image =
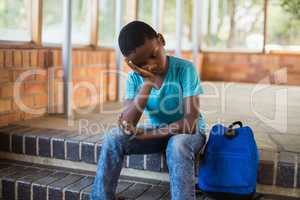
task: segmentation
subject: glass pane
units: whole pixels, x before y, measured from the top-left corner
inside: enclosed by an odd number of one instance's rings
[[[102,46],[106,46],[113,47],[115,44],[115,17],[116,7],[115,0],[99,0],[100,11],[99,16],[99,45]]]
[[[31,30],[30,26],[31,22],[30,16],[31,8],[30,0],[1,0],[0,3],[0,40],[15,41],[30,41],[31,39]]]
[[[261,51],[263,47],[263,36],[264,14],[264,0],[209,0],[207,1],[202,1],[202,28],[201,26],[202,34],[202,48],[205,49],[222,50],[227,49],[234,50]]]
[[[146,0],[139,0],[138,5],[139,6],[138,11],[138,19],[145,22],[150,25],[152,24],[152,1]]]
[[[44,0],[43,3],[43,43],[62,43],[64,31],[63,30],[63,1],[59,0]],[[89,44],[90,38],[90,28],[91,20],[90,13],[91,1],[81,0],[73,0],[72,3],[72,43],[77,44]]]
[[[176,46],[176,0],[165,0],[164,3],[163,23],[161,29],[166,41],[166,49],[170,50],[174,50]]]
[[[90,33],[91,27],[90,29],[91,23],[91,8],[92,4],[91,0],[73,0],[72,3],[73,12],[72,15],[72,23],[73,21],[72,28],[72,39],[73,43],[78,44],[89,44],[90,40]]]
[[[299,11],[297,16],[297,14],[289,10],[289,6],[284,7],[281,0],[269,0],[268,19],[268,39],[266,47],[266,50],[300,50],[300,16]],[[299,1],[298,5],[300,6],[300,2]],[[290,1],[291,3],[296,1]],[[293,6],[293,4],[290,5]]]
[[[183,34],[182,43],[182,49],[185,50],[191,50],[192,48],[192,28],[193,10],[193,0],[185,0],[184,2],[183,19],[183,25],[182,36]]]
[[[60,0],[44,0],[43,3],[43,32],[42,39],[44,43],[62,43],[63,35],[62,23],[63,17],[62,12],[63,6],[63,2]]]

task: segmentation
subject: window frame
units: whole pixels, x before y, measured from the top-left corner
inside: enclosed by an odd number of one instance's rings
[[[49,43],[42,43],[43,9],[43,0],[29,0],[31,5],[30,10],[26,11],[31,15],[31,28],[30,26],[31,34],[31,39],[29,42],[17,41],[0,40],[0,48],[60,48],[61,44]],[[259,53],[268,54],[278,54],[276,53],[285,54],[300,54],[300,51],[280,50],[272,50],[266,51],[266,47],[268,40],[268,8],[270,1],[268,0],[264,0],[264,11],[263,34],[263,46],[262,50],[234,49],[229,49],[207,48],[203,49],[200,42],[199,53],[221,52],[219,53],[246,53],[255,54]],[[108,46],[104,46],[99,43],[99,6],[99,0],[91,0],[92,5],[90,10],[91,14],[90,39],[89,44],[85,45],[75,44],[72,46],[77,49],[112,49],[115,47]],[[134,12],[136,17],[138,16],[139,4],[139,0],[128,1],[134,3],[136,7]],[[163,19],[163,15],[160,15],[160,21],[164,20]],[[161,5],[165,2],[159,1]]]
[[[245,48],[230,48],[232,49],[226,48],[216,48],[212,47],[204,48],[203,47],[201,44],[201,42],[200,43],[199,51],[202,53],[237,53],[256,54],[262,54],[266,53],[265,49],[267,38],[267,23],[268,17],[267,19],[268,3],[270,1],[266,0],[263,0],[264,5],[263,8],[263,45],[261,49],[259,50],[253,50]],[[200,37],[203,36],[200,33]],[[200,38],[200,42],[201,40],[201,38]]]

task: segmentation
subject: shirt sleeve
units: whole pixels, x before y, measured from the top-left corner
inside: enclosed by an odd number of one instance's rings
[[[126,82],[125,98],[126,100],[130,100],[134,99],[138,91],[137,84],[134,77],[134,74],[130,72],[129,74],[128,72],[128,76]]]
[[[201,81],[195,68],[193,64],[191,62],[184,67],[180,77],[181,79],[180,78],[182,89],[182,91],[183,97],[194,96],[205,93],[204,92],[201,83]]]

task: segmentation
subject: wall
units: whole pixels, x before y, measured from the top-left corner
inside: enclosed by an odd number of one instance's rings
[[[39,50],[20,50],[4,49],[0,49],[0,125],[5,124],[12,121],[22,120],[31,118],[33,115],[23,111],[19,107],[14,100],[13,95],[13,89],[15,84],[20,74],[26,71],[31,70],[40,70],[46,74],[47,74],[47,68],[50,64],[50,61],[48,59],[49,55],[49,51],[41,49]],[[35,109],[46,108],[48,100],[47,79],[47,75],[32,75],[27,78],[25,82],[20,83],[20,96],[25,105],[31,108]]]
[[[63,74],[61,53],[61,49],[45,48],[40,49],[0,49],[0,126],[11,122],[28,119],[41,116],[48,113],[63,113]],[[92,107],[106,101],[112,101],[116,100],[116,75],[108,75],[107,71],[111,68],[114,69],[114,53],[110,50],[101,50],[93,51],[89,49],[80,49],[72,51],[73,75],[73,85],[74,89],[73,100],[73,108],[76,109],[89,106]],[[27,108],[27,110],[17,104],[16,98],[14,98],[14,87],[20,82],[20,100]],[[24,72],[32,74],[28,76],[22,81],[16,81]],[[28,109],[35,111],[30,113]]]
[[[300,86],[300,54],[264,54],[230,53],[214,53],[205,53],[204,55],[203,62],[202,79],[212,81],[221,81],[242,82],[255,83],[264,82],[273,84],[277,84],[296,85]]]
[[[0,48],[0,126],[15,121],[28,119],[50,113],[63,113],[63,74],[61,52],[60,48],[20,49],[16,49]],[[216,53],[211,52],[199,54],[199,70],[203,81],[228,81],[257,83],[263,81],[275,84],[300,85],[300,55],[294,54],[267,54],[233,53]],[[92,108],[97,109],[97,105],[106,101],[115,101],[117,98],[117,78],[114,51],[109,49],[102,49],[94,50],[86,48],[74,49],[72,53],[73,73],[73,87],[75,88],[73,92],[73,109],[84,108]],[[21,109],[17,104],[13,93],[13,89],[15,84],[20,82],[20,96],[22,101],[27,107],[39,112],[32,114]],[[29,76],[25,80],[21,82],[17,80],[23,72],[33,72],[31,71],[40,72]],[[121,86],[124,92],[126,74],[130,69],[126,66],[121,74],[123,78]],[[188,52],[183,52],[182,56],[187,59],[192,60],[192,53]],[[288,76],[281,76],[285,69]]]

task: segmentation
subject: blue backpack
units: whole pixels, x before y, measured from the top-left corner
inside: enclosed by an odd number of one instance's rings
[[[212,129],[204,152],[204,156],[200,163],[198,185],[201,190],[206,193],[223,194],[250,195],[255,193],[256,189],[256,182],[259,159],[259,154],[252,130],[247,126],[243,126],[241,122],[237,121],[232,124],[227,128],[220,124],[214,125]],[[236,125],[240,125],[240,128],[232,128]]]

